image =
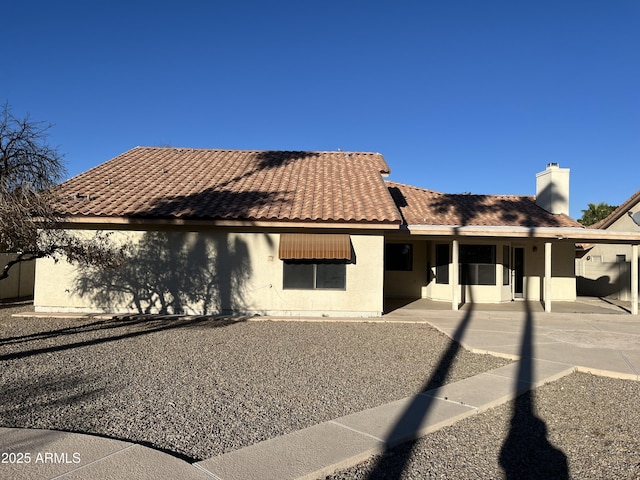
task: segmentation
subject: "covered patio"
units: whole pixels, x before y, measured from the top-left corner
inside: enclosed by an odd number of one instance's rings
[[[639,280],[639,253],[640,235],[636,233],[571,227],[515,227],[443,226],[409,225],[410,240],[417,246],[422,242],[432,243],[434,247],[427,246],[423,255],[412,268],[414,273],[420,270],[420,262],[425,261],[426,281],[421,293],[413,298],[432,299],[431,308],[457,310],[474,303],[474,308],[488,310],[515,308],[523,299],[545,312],[584,311],[576,297],[574,258],[575,244],[582,243],[622,244],[631,245],[631,301],[627,302],[626,313],[638,316]],[[466,266],[461,254],[462,247],[476,244],[495,245],[493,262],[482,265],[493,268],[491,282],[471,284],[463,278],[461,266]],[[523,259],[528,266],[520,273],[520,292],[518,296],[517,262],[513,253],[518,249],[525,252]],[[439,260],[436,247],[443,244],[449,253],[445,257],[445,265]],[[400,274],[394,274],[393,281],[386,283],[398,292],[401,279]],[[439,268],[446,268],[446,281],[438,281]],[[500,292],[498,301],[492,300],[485,292]],[[396,238],[388,238],[386,242],[398,242]]]
[[[576,301],[568,302],[554,302],[554,312],[559,313],[631,315],[631,303],[622,301],[596,297],[577,297]],[[392,314],[397,317],[404,314],[413,315],[421,311],[427,312],[442,311],[451,311],[451,306],[449,302],[436,301],[424,298],[386,298],[384,311],[385,315]],[[492,304],[463,304],[459,310],[464,311],[472,309],[476,311],[491,312],[503,312],[524,313],[528,310],[532,312],[544,312],[544,306],[542,302],[517,301]]]
[[[546,170],[536,175],[536,196],[506,195],[447,194],[388,181],[389,189],[402,214],[404,227],[401,231],[385,234],[385,297],[410,297],[428,299],[447,304],[450,310],[456,311],[471,303],[475,306],[489,304],[488,308],[525,300],[530,305],[540,305],[544,312],[549,313],[577,300],[575,261],[576,244],[622,244],[631,246],[630,267],[629,312],[638,316],[638,249],[640,233],[626,229],[618,231],[587,228],[568,216],[568,169],[560,169],[557,164],[549,164]]]

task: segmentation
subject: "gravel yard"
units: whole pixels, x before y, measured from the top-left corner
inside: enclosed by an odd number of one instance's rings
[[[506,360],[459,350],[452,364],[435,380],[432,374],[451,341],[427,325],[325,322],[224,321],[210,318],[174,319],[156,317],[102,320],[92,319],[14,318],[11,314],[31,307],[0,308],[0,426],[57,429],[92,433],[133,441],[171,452],[191,460],[204,459],[341,416],[420,392],[428,379],[431,385],[454,381],[507,364]]]
[[[434,379],[434,373],[451,341],[427,325],[321,322],[229,321],[209,318],[175,319],[155,317],[105,320],[94,319],[14,318],[11,314],[31,307],[0,308],[0,426],[46,428],[93,433],[141,443],[193,460],[204,459],[327,420],[414,394],[426,386],[454,381],[504,365],[507,360],[457,350],[454,361]],[[640,383],[575,373],[502,405],[330,476],[326,479],[521,478],[640,479]]]
[[[327,477],[332,480],[383,479],[569,479],[640,479],[640,382],[613,379],[576,373],[536,389],[531,395],[524,395],[513,401],[435,432],[412,443],[405,444],[393,449],[382,458],[377,456],[361,464]]]

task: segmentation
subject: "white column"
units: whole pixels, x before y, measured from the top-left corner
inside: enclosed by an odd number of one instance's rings
[[[545,242],[545,262],[544,285],[544,302],[545,312],[551,312],[551,276],[552,258],[551,260],[552,252],[552,246],[551,242]]]
[[[459,246],[458,241],[454,239],[452,243],[452,261],[451,265],[452,271],[451,279],[452,287],[452,310],[457,311],[459,308],[460,299],[459,298]]]
[[[634,315],[638,315],[638,307],[639,285],[638,277],[639,273],[638,266],[638,260],[639,256],[638,254],[639,246],[636,244],[632,245],[631,268],[631,313]]]

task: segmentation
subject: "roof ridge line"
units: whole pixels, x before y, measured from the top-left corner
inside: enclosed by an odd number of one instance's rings
[[[347,154],[376,155],[383,156],[380,152],[357,150],[324,150],[302,149],[245,149],[229,148],[207,147],[191,147],[169,146],[152,146],[138,145],[129,150],[142,149],[169,150],[190,150],[209,151],[232,152],[261,153],[271,152],[278,153],[317,153],[321,154],[325,153],[332,154],[336,154],[340,153]]]

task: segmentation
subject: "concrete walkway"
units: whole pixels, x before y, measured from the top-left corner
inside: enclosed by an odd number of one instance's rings
[[[319,478],[340,468],[353,465],[404,441],[418,437],[513,399],[518,394],[576,371],[583,371],[640,381],[640,320],[609,304],[593,301],[580,305],[554,305],[555,313],[545,313],[536,305],[516,302],[489,309],[478,306],[468,306],[459,311],[435,310],[425,301],[416,301],[396,310],[381,318],[366,321],[395,322],[427,322],[474,352],[489,353],[518,360],[512,364],[411,397],[336,419],[191,465],[170,455],[132,443],[87,435],[41,430],[0,428],[0,452],[16,454],[5,458],[10,463],[0,463],[0,478],[25,479],[117,479],[122,478],[153,479],[161,478],[243,480],[256,479]]]

